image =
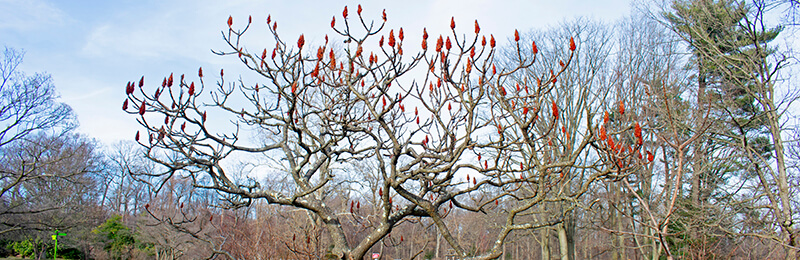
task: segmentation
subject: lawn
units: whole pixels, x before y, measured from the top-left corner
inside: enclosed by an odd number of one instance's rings
[[[27,258],[11,257],[7,257],[5,258],[0,258],[0,260],[19,260],[26,259],[30,259],[32,258]],[[64,260],[66,259],[60,258],[56,258],[56,260]],[[50,258],[45,258],[48,259]]]

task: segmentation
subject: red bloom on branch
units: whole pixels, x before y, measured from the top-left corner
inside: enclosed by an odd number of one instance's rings
[[[455,24],[454,17],[451,17],[451,21],[450,26],[451,30],[454,30],[456,25]]]
[[[606,140],[607,136],[607,134],[606,130],[604,126],[601,126],[599,130],[600,138],[600,140]]]
[[[569,45],[570,51],[575,51],[576,47],[576,45],[572,36],[570,39],[570,47]]]
[[[399,30],[398,35],[399,40],[402,42],[404,39],[404,32],[402,26]]]
[[[124,104],[123,102],[122,108],[123,110],[127,110],[128,104],[128,99],[125,99]]]
[[[474,30],[475,34],[479,34],[480,30],[480,28],[479,24],[477,20],[475,20]]]
[[[127,86],[126,84],[126,95],[129,95],[133,93],[134,89],[134,88],[131,82],[128,82]]]
[[[390,30],[389,35],[388,44],[390,47],[394,47],[395,45],[395,39],[393,30],[394,29]]]
[[[198,71],[198,75],[201,79],[203,76],[203,71],[201,66]]]
[[[343,17],[346,19],[348,15],[348,10],[347,6],[345,6],[342,13]]]
[[[230,28],[232,25],[233,21],[232,16],[229,16],[229,17],[227,21],[227,24]]]
[[[637,143],[641,145],[642,143],[642,130],[640,125],[637,121],[635,124],[634,133],[634,135],[637,139]]]
[[[552,102],[551,100],[552,106],[552,112],[555,120],[558,120],[559,116],[559,111],[557,106],[554,100]]]
[[[520,38],[519,33],[517,29],[515,29],[514,35],[516,43],[517,42],[521,39]]]
[[[297,40],[297,45],[299,49],[303,49],[302,48],[305,42],[304,37],[304,36],[302,33],[299,37],[298,42]]]
[[[146,108],[145,109],[146,104],[144,100],[143,100],[141,104],[139,109],[139,113],[140,115],[144,115]]]

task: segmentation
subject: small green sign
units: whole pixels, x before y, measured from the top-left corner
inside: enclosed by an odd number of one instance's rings
[[[51,235],[52,239],[55,240],[54,253],[54,260],[56,259],[56,257],[58,246],[58,241],[57,237],[60,236],[66,236],[66,234],[65,233],[61,233],[56,229],[54,235]]]

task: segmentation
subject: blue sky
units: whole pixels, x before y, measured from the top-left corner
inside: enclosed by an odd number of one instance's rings
[[[44,72],[51,74],[64,102],[73,107],[81,124],[79,131],[108,144],[124,139],[131,139],[138,127],[134,117],[121,112],[125,84],[142,76],[152,85],[170,73],[194,75],[200,65],[207,71],[216,71],[223,67],[228,75],[241,72],[242,67],[235,58],[212,55],[211,49],[226,50],[220,32],[227,29],[226,20],[229,15],[234,16],[234,26],[246,20],[251,14],[254,22],[262,26],[268,14],[278,21],[280,34],[287,39],[295,39],[302,32],[309,43],[320,42],[326,33],[331,33],[329,25],[332,16],[340,15],[344,5],[351,6],[354,14],[358,1],[229,1],[189,0],[164,1],[148,0],[92,1],[0,0],[0,10],[5,10],[0,18],[0,43],[8,47],[23,49],[26,53],[22,70],[27,73]],[[472,1],[363,1],[364,15],[379,19],[381,10],[386,8],[391,28],[404,27],[409,35],[421,31],[424,26],[432,34],[443,33],[448,29],[450,17],[455,17],[457,24],[470,25],[478,18],[483,31],[504,39],[518,29],[522,32],[551,25],[580,16],[612,21],[630,13],[630,1],[624,0],[596,1],[592,0]],[[250,32],[253,42],[268,35],[262,31]]]

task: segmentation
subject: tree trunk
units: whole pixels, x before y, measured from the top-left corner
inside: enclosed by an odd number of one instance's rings
[[[651,260],[658,260],[660,257],[660,253],[661,247],[660,247],[658,239],[651,238],[652,247],[651,254]],[[648,230],[647,234],[653,236],[651,235],[655,235],[655,233],[652,229],[648,228],[647,230]]]
[[[787,247],[786,259],[798,259],[797,240],[796,235],[793,229],[793,216],[790,199],[792,196],[789,189],[788,178],[785,161],[783,141],[781,135],[781,129],[779,119],[774,104],[770,103],[768,107],[767,114],[770,129],[772,136],[778,171],[776,180],[778,188],[778,195],[780,199],[780,212],[777,212],[780,218],[784,242],[791,247]]]
[[[436,246],[435,249],[435,257],[436,259],[440,259],[440,253],[441,237],[441,233],[439,232],[437,232]]]
[[[560,259],[563,260],[570,260],[569,253],[568,245],[566,228],[564,222],[559,223],[561,224],[556,225],[559,243],[559,249]]]
[[[695,144],[693,154],[692,174],[690,199],[693,207],[700,208],[701,179],[703,175],[705,163],[707,158],[704,148],[705,141],[701,137]],[[707,86],[706,77],[703,69],[705,65],[702,57],[698,57],[698,87],[696,100],[697,104],[697,107],[693,114],[693,118],[695,125],[695,129],[698,130],[704,123],[704,112],[706,108],[706,90]],[[692,230],[692,237],[694,237],[694,230]]]
[[[620,233],[620,234],[616,235],[617,244],[616,247],[618,251],[617,252],[619,256],[619,259],[623,260],[627,260],[626,254],[625,239],[624,235]],[[615,213],[616,217],[615,219],[616,229],[619,231],[623,231],[623,218],[622,220],[623,215],[620,212],[616,211]],[[621,190],[616,190],[621,194]],[[620,200],[621,202],[621,198],[619,198]]]
[[[565,219],[563,223],[565,230],[566,239],[567,247],[567,252],[569,259],[576,259],[575,246],[576,222],[574,215],[574,211],[570,211],[565,214]]]
[[[540,242],[541,252],[541,259],[545,260],[549,260],[550,258],[549,233],[548,235],[549,231],[548,229],[543,229],[540,234],[541,238]]]

